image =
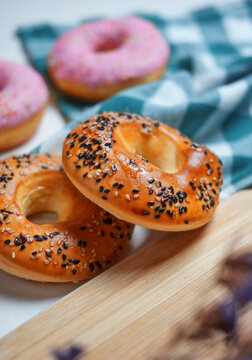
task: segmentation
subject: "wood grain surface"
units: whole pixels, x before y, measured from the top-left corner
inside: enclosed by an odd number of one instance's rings
[[[230,250],[234,242],[240,246],[248,244],[251,239],[252,227],[252,190],[247,190],[235,194],[220,204],[212,221],[201,229],[181,233],[164,233],[163,238],[155,240],[92,280],[86,283],[54,305],[0,340],[0,349],[1,359],[17,359],[24,360],[35,359],[52,360],[51,350],[63,347],[68,344],[77,344],[85,347],[86,351],[85,360],[124,359],[151,359],[173,334],[175,325],[191,317],[193,313],[207,297],[210,284],[218,274],[218,265]]]

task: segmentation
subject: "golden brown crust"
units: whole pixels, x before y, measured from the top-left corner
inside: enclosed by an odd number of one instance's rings
[[[42,110],[41,110],[34,116],[30,119],[24,122],[6,129],[2,130],[0,130],[0,152],[3,151],[13,148],[20,145],[30,139],[36,131],[41,120],[43,114],[45,110],[46,106],[44,106]]]
[[[211,218],[218,203],[220,190],[222,182],[222,167],[218,157],[205,147],[194,143],[186,137],[182,137],[179,132],[166,125],[145,117],[134,114],[106,112],[89,119],[72,130],[65,140],[63,148],[63,161],[66,173],[75,186],[88,198],[116,216],[132,223],[159,230],[176,231],[193,229],[203,225]]]
[[[109,97],[122,90],[139,84],[157,80],[162,76],[167,66],[167,64],[154,72],[144,77],[140,78],[134,78],[123,81],[119,83],[102,85],[97,86],[92,88],[86,84],[82,83],[72,82],[66,79],[60,79],[56,77],[54,73],[54,69],[49,67],[48,69],[50,77],[58,89],[70,96],[94,102],[100,101]]]
[[[81,280],[90,278],[102,271],[116,256],[130,238],[133,230],[133,226],[117,219],[88,200],[76,190],[66,176],[61,165],[61,157],[53,155],[34,155],[15,156],[0,161],[0,268],[14,275],[33,280],[59,282]],[[55,211],[58,215],[58,222],[54,224],[37,225],[27,220],[26,216],[41,211]]]

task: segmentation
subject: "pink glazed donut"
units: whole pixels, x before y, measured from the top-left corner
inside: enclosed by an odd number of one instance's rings
[[[48,101],[48,91],[45,83],[41,76],[34,70],[27,66],[6,61],[0,59],[0,151],[6,150],[21,144],[30,138],[37,128],[42,115]]]
[[[125,88],[146,82],[155,80],[162,76],[167,64],[169,53],[169,48],[167,43],[154,24],[139,17],[134,16],[117,19],[109,19],[90,22],[77,27],[62,35],[55,43],[49,57],[48,63],[49,75],[57,87],[62,91],[71,96],[92,101],[98,101],[108,97]]]

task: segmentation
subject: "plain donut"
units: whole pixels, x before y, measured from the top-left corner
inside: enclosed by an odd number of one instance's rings
[[[217,206],[222,182],[222,168],[220,159],[204,146],[199,145],[184,137],[176,130],[157,121],[135,114],[106,112],[101,114],[94,116],[75,127],[66,138],[63,148],[63,162],[67,176],[79,190],[85,196],[119,218],[132,223],[159,230],[175,231],[188,230],[202,226],[211,218]]]

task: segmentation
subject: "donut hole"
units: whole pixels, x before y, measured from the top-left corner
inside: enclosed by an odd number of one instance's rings
[[[58,215],[56,212],[50,211],[42,211],[44,212],[40,212],[32,214],[31,214],[28,216],[27,217],[28,220],[33,223],[38,225],[49,224],[57,223],[58,219]]]
[[[95,52],[107,52],[111,51],[116,50],[120,47],[121,47],[124,42],[125,42],[126,36],[124,33],[120,32],[118,32],[118,33],[101,37],[100,37],[95,46]]]
[[[45,223],[47,224],[65,221],[67,220],[73,210],[73,205],[74,191],[72,186],[70,186],[69,181],[62,171],[52,171],[44,173],[37,173],[26,177],[23,183],[19,184],[16,194],[16,201],[22,213],[29,221],[40,224]]]
[[[139,128],[137,131],[135,127],[130,126],[127,124],[121,124],[117,129],[118,144],[125,148],[131,153],[135,155],[139,155],[148,160],[149,163],[162,170],[168,173],[177,173],[183,166],[185,160],[184,155],[180,152],[178,147],[175,142],[169,134],[162,131],[158,129],[155,129],[149,134],[145,131]]]

